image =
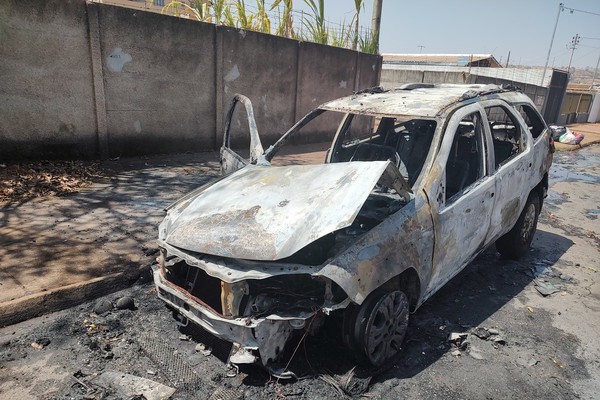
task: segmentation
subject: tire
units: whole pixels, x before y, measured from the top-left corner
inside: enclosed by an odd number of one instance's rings
[[[409,311],[409,302],[407,296],[399,290],[388,292],[381,290],[377,290],[368,296],[361,306],[353,311],[345,322],[347,334],[352,340],[346,340],[346,344],[351,344],[361,363],[366,366],[381,367],[397,358],[408,327]]]
[[[523,210],[513,228],[507,233],[496,241],[496,248],[501,255],[506,258],[516,260],[523,256],[529,249],[535,233],[541,207],[540,196],[535,192],[531,193]]]

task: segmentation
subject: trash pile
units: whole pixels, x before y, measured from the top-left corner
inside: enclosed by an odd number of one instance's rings
[[[534,278],[534,287],[544,298],[560,291],[562,296],[567,295],[565,283],[573,283],[573,279],[568,275],[555,272],[551,266],[553,263],[547,260],[543,260],[539,262],[536,262],[531,270],[526,272],[530,277]]]
[[[467,332],[450,332],[447,341],[453,345],[455,349],[451,354],[456,357],[462,356],[462,352],[466,352],[472,357],[479,360],[484,359],[481,350],[472,345],[472,338],[475,337],[482,341],[487,341],[491,342],[493,347],[497,349],[501,346],[508,344],[498,329],[481,327],[476,327]]]
[[[569,127],[552,125],[548,128],[550,128],[553,139],[561,143],[572,145],[577,145],[581,143],[584,139],[584,135],[580,133],[579,134],[567,128]]]

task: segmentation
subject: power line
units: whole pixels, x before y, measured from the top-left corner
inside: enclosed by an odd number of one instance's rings
[[[571,14],[576,11],[579,12],[592,15],[599,16],[600,16],[600,13],[598,13],[582,10],[577,9],[564,6],[564,3],[562,7],[564,9],[565,9],[569,10]]]
[[[566,7],[564,3],[559,3],[559,7],[550,43],[550,45],[546,59],[545,67],[544,68],[540,85],[543,86],[547,68],[551,53],[555,35],[559,20],[560,15],[565,9],[569,10],[572,15],[575,11],[592,15],[600,16],[600,13],[591,12],[568,7]]]

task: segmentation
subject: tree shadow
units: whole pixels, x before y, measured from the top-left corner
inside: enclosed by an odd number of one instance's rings
[[[218,154],[213,153],[169,155],[124,159],[102,162],[107,174],[76,193],[64,196],[51,196],[23,199],[17,202],[7,203],[0,209],[0,257],[3,261],[0,267],[0,302],[8,301],[32,294],[41,293],[71,284],[147,266],[153,262],[157,226],[164,216],[164,208],[184,194],[210,181],[219,175]]]

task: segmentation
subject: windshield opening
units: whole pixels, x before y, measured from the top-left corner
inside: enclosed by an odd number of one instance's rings
[[[421,119],[403,119],[399,117],[379,117],[357,114],[350,114],[342,123],[339,135],[330,162],[366,161],[379,161],[390,160],[395,164],[410,186],[414,185],[422,169],[434,136],[436,125],[435,120]]]

